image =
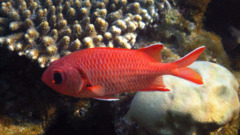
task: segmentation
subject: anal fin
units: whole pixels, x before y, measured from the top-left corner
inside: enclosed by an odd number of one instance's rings
[[[152,84],[146,88],[139,91],[170,91],[170,89],[169,89],[164,85],[163,81],[163,77],[161,76],[157,76],[159,77],[156,77]]]

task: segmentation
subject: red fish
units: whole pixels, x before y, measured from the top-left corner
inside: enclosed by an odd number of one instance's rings
[[[197,84],[203,84],[201,76],[187,66],[194,62],[204,50],[204,46],[198,48],[179,60],[171,63],[161,63],[161,59],[160,52],[163,47],[162,43],[153,45],[136,50],[116,48],[91,48],[77,51],[51,63],[49,67],[44,72],[42,76],[42,81],[48,85],[48,86],[62,94],[77,97],[91,97],[104,100],[117,100],[113,95],[125,92],[138,91],[169,91],[163,83],[162,75],[174,75],[193,82]]]

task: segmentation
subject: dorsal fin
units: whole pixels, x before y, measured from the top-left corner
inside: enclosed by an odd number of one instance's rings
[[[161,62],[161,57],[160,53],[163,48],[163,44],[159,43],[157,44],[153,44],[146,47],[145,47],[138,49],[138,50],[143,52],[148,55],[153,59],[156,61]]]

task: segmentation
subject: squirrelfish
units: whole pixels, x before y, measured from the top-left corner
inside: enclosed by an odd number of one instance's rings
[[[163,47],[163,44],[156,44],[136,50],[117,48],[109,48],[99,47],[80,50],[63,57],[62,58],[51,63],[47,69],[44,72],[42,76],[42,81],[59,93],[70,96],[79,97],[91,97],[104,100],[118,100],[113,96],[124,92],[141,91],[170,91],[165,86],[163,82],[162,75],[173,75],[190,81],[197,84],[203,84],[201,76],[193,70],[187,67],[189,65],[195,61],[204,50],[204,46],[198,48],[188,54],[184,57],[171,63],[161,63],[161,58],[160,53]]]

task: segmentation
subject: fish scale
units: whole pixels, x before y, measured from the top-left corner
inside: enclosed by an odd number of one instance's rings
[[[116,48],[91,48],[78,51],[73,53],[53,62],[43,74],[42,79],[46,84],[55,90],[65,95],[80,97],[91,97],[103,99],[113,99],[115,94],[134,91],[165,91],[169,90],[164,86],[162,76],[166,74],[177,76],[188,80],[198,84],[203,84],[201,76],[190,68],[186,67],[195,61],[205,48],[206,47],[199,47],[181,59],[171,63],[161,63],[161,59],[160,52],[163,47],[163,44],[157,44],[136,50]]]
[[[89,59],[85,59],[85,61],[82,61],[82,64],[89,64],[88,66],[90,67],[86,73],[90,72],[89,78],[88,78],[91,84],[95,86],[98,85],[103,85],[106,89],[106,94],[112,94],[116,91],[120,92],[127,92],[130,88],[130,90],[135,89],[142,89],[142,85],[135,84],[133,80],[138,80],[134,78],[139,77],[138,73],[139,74],[141,75],[143,74],[147,74],[147,76],[151,75],[152,71],[148,69],[150,69],[154,67],[150,67],[150,60],[148,64],[142,60],[144,59],[144,55],[143,54],[142,59],[136,58],[136,53],[128,53],[132,51],[125,52],[127,51],[120,49],[110,52],[106,49],[102,48],[98,50],[96,48],[95,51],[99,53],[97,53],[90,58]],[[146,81],[147,77],[142,77],[142,79],[140,79],[139,84],[144,84],[149,81]],[[100,61],[101,58],[102,60],[102,65],[90,65],[91,63],[93,64],[97,62],[95,61]],[[111,70],[115,70],[116,74],[112,74]],[[105,77],[103,73],[107,73],[108,77]],[[114,87],[108,87],[112,85],[110,84],[115,84]],[[111,78],[115,78],[113,80],[109,79]],[[156,73],[154,76],[158,76]],[[93,78],[99,78],[97,79],[91,79]],[[83,92],[82,95],[86,95]],[[117,55],[114,57],[115,54],[119,54]],[[92,70],[94,70],[94,74],[93,72]],[[87,65],[86,68],[88,68]],[[137,54],[140,55],[142,54]]]

